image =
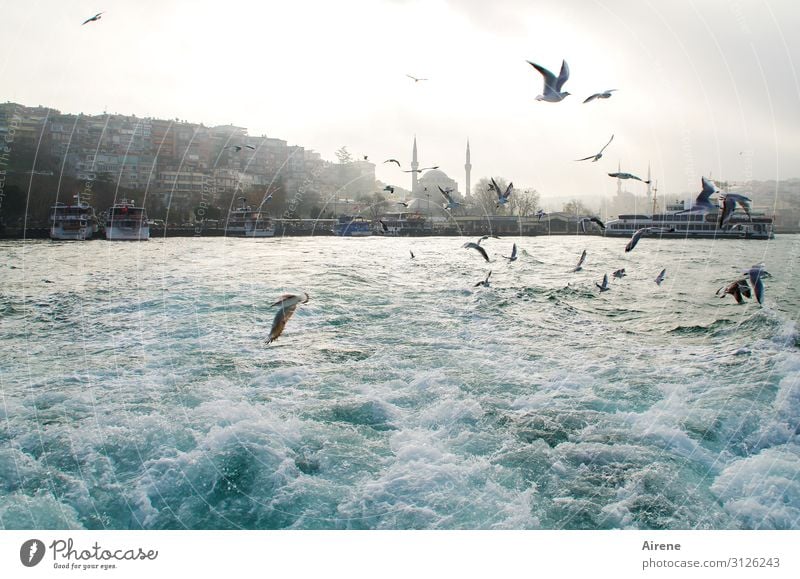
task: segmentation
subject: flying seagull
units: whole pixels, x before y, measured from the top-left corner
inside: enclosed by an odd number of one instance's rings
[[[724,298],[728,294],[733,296],[740,305],[745,303],[743,296],[751,299],[752,295],[750,288],[747,283],[746,278],[742,278],[720,288],[716,293],[720,298]]]
[[[279,309],[275,316],[267,342],[268,344],[278,339],[283,331],[286,324],[293,314],[298,304],[308,302],[309,297],[306,292],[301,295],[287,294],[282,295],[271,307],[279,306]]]
[[[245,146],[239,145],[230,145],[223,148],[225,149],[230,148],[234,148],[235,152],[239,152],[244,148],[248,148],[254,151],[256,147],[249,145],[243,145]]]
[[[388,226],[383,220],[379,220],[380,225],[381,224],[383,232],[385,233],[389,231]]]
[[[414,251],[409,250],[410,254],[410,258],[413,259],[415,258],[415,256],[413,252]]]
[[[405,170],[402,172],[406,172],[413,173],[422,172],[428,170],[438,169],[440,167],[438,166],[431,166],[433,167],[429,167],[418,169]]]
[[[544,216],[549,215],[541,209],[539,209],[534,215],[538,217],[538,221],[541,221],[541,218]]]
[[[748,276],[757,300],[759,304],[763,303],[764,286],[762,279],[766,277],[772,277],[764,268],[764,264],[763,263],[757,264],[748,269],[741,271]]]
[[[501,239],[499,236],[495,235],[483,235],[477,242],[477,244],[480,245],[482,241],[484,241],[490,238],[490,237],[496,239]]]
[[[462,204],[454,200],[450,194],[452,190],[451,189],[445,190],[441,186],[437,186],[439,190],[447,202],[447,203],[443,204],[443,208],[448,210],[453,209],[458,207]]]
[[[608,283],[608,275],[604,274],[602,285],[597,283],[594,284],[600,289],[601,293],[609,290]]]
[[[752,222],[750,199],[742,195],[728,193],[721,197],[723,203],[717,226],[720,228],[724,226],[730,219],[733,215],[737,203],[740,205]]]
[[[383,191],[387,191],[391,194],[393,194],[395,189],[394,186],[386,185],[388,186],[384,187]]]
[[[490,190],[494,190],[498,196],[498,201],[496,207],[497,208],[507,203],[510,195],[513,191],[513,182],[509,183],[504,193],[500,191],[500,188],[494,180],[495,179],[491,178],[491,183]]]
[[[630,252],[635,248],[639,241],[641,237],[652,232],[665,233],[673,232],[676,230],[673,228],[653,227],[644,227],[635,231],[627,245],[625,247],[625,252]]]
[[[596,224],[603,230],[606,228],[604,223],[597,217],[584,217],[579,220],[580,225],[582,233],[586,233],[586,222],[592,222]]]
[[[579,261],[575,267],[572,271],[575,272],[580,271],[582,268],[582,264],[584,263],[586,256],[586,250],[583,250],[583,251],[580,257]]]
[[[512,262],[517,260],[517,248],[516,243],[514,243],[512,249],[511,256],[503,256],[504,258],[509,260],[509,262]]]
[[[481,246],[476,243],[472,242],[468,242],[463,245],[462,248],[470,248],[475,249],[482,255],[484,259],[488,262],[490,261],[487,253],[485,249]]]
[[[664,281],[666,273],[666,269],[662,269],[662,270],[659,274],[654,280],[656,284],[660,286],[663,281]]]
[[[100,21],[99,20],[101,19],[101,15],[105,12],[100,12],[89,18],[82,23],[82,25],[84,25],[90,22]]]
[[[395,163],[400,169],[401,165],[399,161],[395,159],[388,159],[383,163]]]
[[[558,78],[547,69],[535,63],[528,61],[527,62],[543,75],[544,85],[543,94],[537,96],[536,101],[558,102],[562,101],[570,92],[561,92],[562,87],[569,77],[569,68],[565,60],[562,60],[562,65]]]
[[[409,74],[406,74],[406,76],[414,80],[415,82],[416,83],[420,81],[421,81],[430,80],[426,78],[421,78],[415,77]]]
[[[594,162],[598,161],[602,156],[603,151],[607,148],[609,144],[613,141],[614,135],[612,134],[611,138],[597,154],[580,159],[575,161],[583,161],[591,159]]]
[[[593,94],[583,101],[584,104],[596,99],[606,99],[612,97],[611,93],[618,89],[610,89],[603,92]]]
[[[407,208],[409,204],[410,203],[406,202],[398,201],[397,204],[402,205],[402,206]]]
[[[489,281],[489,277],[490,277],[492,273],[491,269],[484,280],[479,282],[474,285],[474,287],[478,287],[481,286],[486,287],[490,287]]]
[[[683,211],[679,213],[705,213],[717,211],[719,208],[715,203],[711,202],[710,197],[719,191],[715,184],[710,180],[704,177],[701,177],[702,190],[698,196],[690,209]]]
[[[622,269],[615,270],[612,274],[614,278],[618,278],[619,279],[625,276],[626,276],[625,269],[626,268],[620,268]]]
[[[646,184],[650,184],[651,180],[644,180],[637,176],[629,173],[621,172],[615,173],[608,173],[609,176],[621,179],[631,179],[638,180]]]

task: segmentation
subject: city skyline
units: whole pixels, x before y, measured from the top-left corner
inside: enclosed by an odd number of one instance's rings
[[[684,2],[665,8],[618,1],[592,5],[506,2],[490,8],[471,2],[346,2],[335,6],[313,3],[308,7],[232,3],[232,19],[221,18],[213,4],[172,2],[159,10],[157,19],[131,5],[110,6],[101,20],[82,27],[79,22],[104,7],[84,2],[66,5],[46,1],[34,7],[2,6],[10,32],[5,42],[16,49],[0,62],[5,89],[0,99],[93,114],[108,111],[221,125],[230,123],[313,149],[328,159],[344,144],[356,158],[368,154],[381,181],[406,186],[404,176],[380,161],[391,157],[410,162],[409,142],[417,135],[422,163],[436,165],[461,182],[465,141],[471,139],[473,175],[501,175],[550,197],[612,197],[617,183],[605,175],[621,164],[624,171],[645,172],[649,163],[660,190],[674,195],[697,190],[701,174],[731,181],[782,179],[794,176],[791,161],[800,153],[799,88],[791,57],[796,40],[783,34],[797,18],[788,2],[721,6]],[[574,93],[561,103],[535,102],[542,78],[525,60],[556,70],[564,58],[573,72],[564,89]],[[617,136],[599,163],[578,165],[573,160],[598,149],[611,133]],[[582,104],[589,93],[616,87],[613,97]],[[61,62],[57,47],[69,44],[69,59]],[[430,79],[417,83],[406,74]]]

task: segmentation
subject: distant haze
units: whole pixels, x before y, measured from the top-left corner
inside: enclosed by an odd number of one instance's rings
[[[368,155],[377,165],[377,179],[409,188],[409,175],[380,162],[390,157],[409,163],[413,136],[417,136],[421,166],[436,164],[464,188],[464,148],[470,138],[473,184],[486,175],[502,176],[520,187],[536,188],[544,197],[598,198],[614,194],[617,182],[605,174],[618,168],[645,177],[649,163],[660,190],[670,195],[699,190],[701,174],[731,181],[782,179],[800,175],[800,74],[795,62],[800,53],[800,12],[795,1],[623,1],[441,1],[167,2],[49,1],[31,3],[0,1],[4,49],[0,61],[0,100],[51,106],[70,113],[118,113],[247,127],[252,135],[268,134],[320,152],[325,159],[335,160],[334,151],[344,144],[354,156]],[[565,58],[573,73],[563,89],[573,94],[561,103],[536,102],[543,79],[525,60],[535,61],[556,73]],[[596,153],[613,133],[616,137],[598,163],[572,161]],[[581,104],[591,93],[617,88],[612,98]],[[104,10],[101,20],[81,26],[82,20]],[[644,193],[643,183],[627,182],[627,190]],[[431,79],[416,84],[407,74]]]

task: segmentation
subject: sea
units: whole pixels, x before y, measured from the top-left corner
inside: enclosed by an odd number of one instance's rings
[[[645,237],[631,253],[623,252],[627,239],[586,236],[505,237],[483,241],[491,261],[463,245],[468,238],[159,238],[144,242],[0,240],[0,529],[800,529],[800,235],[779,235],[773,240],[662,240]],[[763,304],[714,294],[757,262],[767,269]],[[309,293],[275,343],[265,343],[282,293]],[[573,271],[583,249],[588,253],[581,271]],[[607,273],[610,291],[596,288]],[[490,287],[475,286],[491,271]],[[616,280],[610,273],[622,267],[627,276]],[[660,286],[653,281],[663,268],[667,276]],[[520,258],[508,260],[515,242]]]

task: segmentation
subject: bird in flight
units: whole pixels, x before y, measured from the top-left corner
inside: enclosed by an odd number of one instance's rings
[[[243,148],[247,148],[253,150],[257,148],[251,145],[243,145],[245,146],[239,145],[230,145],[223,148],[225,148],[225,149],[229,148],[233,148],[236,152],[240,152]]]
[[[474,287],[478,287],[481,286],[486,287],[490,287],[489,278],[493,272],[490,270],[485,279],[475,284]]]
[[[397,203],[402,206],[407,208],[409,204],[410,203],[406,202],[398,201]]]
[[[602,284],[595,283],[596,286],[600,289],[601,293],[609,290],[608,283],[608,275],[604,273],[604,277],[602,283]]]
[[[749,269],[741,271],[748,276],[751,284],[755,293],[756,298],[759,304],[763,303],[764,286],[762,280],[764,277],[773,277],[764,268],[764,263],[754,265]]]
[[[462,204],[454,200],[450,194],[453,191],[450,189],[444,190],[441,186],[437,186],[441,193],[444,197],[448,203],[443,204],[443,208],[448,210],[453,209],[458,207]]]
[[[536,101],[557,102],[561,101],[571,93],[567,92],[561,92],[562,87],[569,77],[569,68],[565,60],[563,60],[559,76],[557,77],[547,69],[535,63],[528,61],[527,62],[543,75],[544,85],[543,94],[537,96]]]
[[[485,261],[490,262],[488,255],[486,251],[483,247],[476,243],[472,242],[468,242],[461,247],[469,249],[470,248],[475,249],[484,257]]]
[[[101,19],[101,15],[105,12],[100,12],[89,18],[82,23],[82,25],[84,25],[90,22],[100,21],[99,20]]]
[[[388,159],[383,163],[395,163],[400,169],[401,165],[399,161],[395,159]]]
[[[512,249],[511,256],[503,256],[504,258],[509,260],[509,262],[512,262],[517,260],[517,248],[516,243],[514,243]]]
[[[620,269],[616,270],[612,273],[613,277],[620,279],[626,275],[625,271],[625,267]]]
[[[421,78],[415,77],[409,74],[406,74],[406,76],[412,79],[417,83],[420,81],[425,81],[430,79],[425,78]]]
[[[663,281],[664,281],[666,274],[666,269],[662,269],[662,270],[659,274],[654,280],[656,284],[660,286]]]
[[[614,135],[612,134],[611,138],[597,154],[580,159],[575,161],[583,161],[591,159],[593,163],[594,162],[598,161],[602,156],[603,151],[607,148],[612,141],[613,141]]]
[[[537,215],[538,221],[541,221],[541,218],[547,215],[549,215],[541,209],[539,209],[535,214],[536,217]]]
[[[726,193],[722,198],[723,203],[718,222],[718,227],[720,228],[724,226],[730,219],[732,217],[737,203],[740,205],[752,222],[752,217],[750,213],[751,205],[750,206],[751,200],[747,197],[738,194]]]
[[[381,224],[383,232],[386,233],[389,231],[388,225],[383,220],[379,220],[380,225]]]
[[[279,306],[279,309],[275,316],[267,342],[268,344],[278,339],[282,332],[287,322],[294,313],[298,304],[307,303],[310,298],[306,292],[301,295],[287,294],[282,295],[271,307]]]
[[[575,272],[579,271],[582,269],[582,265],[584,262],[587,254],[586,250],[583,250],[583,251],[576,266],[572,271]]]
[[[625,248],[625,252],[630,252],[635,248],[639,241],[641,237],[652,232],[665,233],[673,232],[676,230],[673,228],[653,227],[644,227],[635,231]]]
[[[509,183],[504,193],[500,191],[500,188],[494,180],[495,179],[491,178],[490,190],[494,190],[498,196],[498,201],[496,207],[497,209],[502,205],[504,205],[508,202],[510,194],[513,192],[513,182]]]
[[[413,259],[415,258],[415,253],[414,255],[413,251],[409,250],[410,254],[410,258]]]
[[[402,172],[407,172],[411,173],[420,172],[427,170],[431,170],[440,168],[437,166],[431,166],[433,167],[428,167],[419,169],[405,170]]]
[[[388,185],[384,187],[383,191],[387,191],[391,194],[393,194],[395,189],[393,186]]]
[[[702,190],[698,196],[690,209],[683,211],[679,213],[706,213],[716,211],[719,209],[717,205],[710,200],[710,197],[719,191],[714,182],[704,177],[701,177]]]
[[[596,99],[606,99],[612,97],[611,93],[618,89],[610,89],[603,92],[593,94],[583,101],[584,104]]]
[[[501,239],[499,236],[495,235],[483,235],[477,242],[477,244],[480,245],[482,241],[484,241],[490,238],[490,237],[496,239]]]
[[[718,289],[716,293],[720,298],[724,298],[727,295],[732,295],[736,301],[740,305],[745,303],[743,297],[751,298],[753,296],[746,280],[748,278],[742,278]]]
[[[601,228],[599,229],[605,230],[606,226],[598,217],[582,217],[579,221],[582,233],[586,233],[586,223],[588,222],[597,224]]]
[[[608,173],[609,176],[621,179],[632,179],[640,181],[647,184],[650,184],[650,180],[644,180],[637,176],[629,173],[621,172],[615,173]]]

